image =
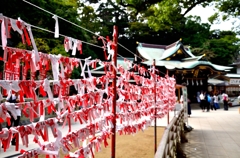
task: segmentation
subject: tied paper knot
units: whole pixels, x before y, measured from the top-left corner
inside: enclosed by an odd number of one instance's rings
[[[29,141],[28,136],[28,132],[29,134],[28,128],[24,127],[26,126],[21,126],[17,128],[19,129],[18,130],[22,139],[22,144],[26,146],[27,148],[28,146]]]
[[[114,49],[110,48],[114,45],[112,41],[108,41],[107,45],[108,53],[109,54],[107,60],[113,59],[111,58],[113,57],[115,52],[114,53]]]
[[[40,154],[35,150],[26,151],[22,149],[21,148],[20,152],[22,155],[17,158],[27,158],[36,157]]]
[[[89,66],[91,64],[88,64],[92,61],[90,61],[91,57],[89,57],[85,59],[85,62],[82,70],[81,77],[82,75],[85,80],[86,76],[85,78],[85,72],[84,72],[87,65],[87,69],[89,78],[91,78],[92,77]]]
[[[68,140],[69,138],[72,143],[73,141],[73,143],[76,148],[80,148],[80,143],[78,134],[74,132],[71,133],[71,134],[67,136],[68,138]]]
[[[109,126],[111,127],[109,128],[113,128],[114,127],[113,122],[114,117],[112,116],[106,116],[106,125]]]
[[[34,51],[33,52],[35,56],[35,60],[34,58],[35,63],[37,63],[41,60],[40,59],[37,47],[36,48],[36,44],[31,30],[31,26],[30,25],[25,23],[25,24],[27,27],[28,32],[31,40]]]
[[[11,117],[9,113],[8,114],[8,110],[4,103],[3,103],[1,104],[0,105],[0,123],[2,123],[6,120],[7,123],[10,127],[11,123]]]
[[[63,149],[65,153],[66,153],[73,149],[73,148],[69,142],[69,140],[65,137],[63,137],[60,141],[60,142],[63,146]],[[68,150],[65,150],[66,149]]]
[[[15,151],[18,151],[19,149],[19,131],[16,129],[12,127],[10,129],[14,135],[13,134],[13,138],[15,138]]]
[[[44,104],[46,105],[44,106],[48,108],[48,114],[51,114],[53,111],[56,112],[55,106],[53,101],[48,99],[46,100],[45,100]]]
[[[9,112],[10,110],[10,112],[12,115],[15,121],[17,118],[17,112],[15,106],[15,104],[13,103],[5,102],[5,107],[6,107]]]
[[[51,129],[52,133],[55,138],[58,136],[57,133],[57,125],[55,121],[53,120],[55,119],[49,119],[45,121],[46,125],[48,125]],[[57,120],[56,119],[56,121],[57,121]]]
[[[74,45],[73,46],[72,55],[76,55],[76,51],[77,49],[80,53],[81,55],[82,53],[82,41],[75,39],[73,39]]]
[[[107,60],[106,47],[107,42],[106,42],[102,36],[99,36],[98,40],[102,40],[103,44],[102,49],[103,47],[104,55],[105,60]]]
[[[33,115],[39,116],[38,115],[38,114],[35,110],[35,104],[32,102],[28,103],[26,103],[24,109],[22,111],[25,116],[30,118],[30,121],[33,122],[34,121],[34,117],[36,117]],[[28,114],[29,113],[31,114]]]
[[[37,104],[39,108],[39,113],[40,117],[39,121],[44,121],[45,119],[45,107],[43,101],[41,101],[43,100],[39,101],[35,104]]]
[[[68,121],[68,123],[69,129],[68,127],[69,131],[67,132],[71,132],[71,122],[72,114],[67,114],[67,117],[66,115],[62,128],[63,126],[63,129]]]
[[[40,122],[36,123],[35,128],[36,133],[39,137],[40,135],[44,141],[48,141],[48,138],[47,127],[44,121],[42,122]],[[43,129],[44,131],[45,132],[42,131]]]
[[[58,17],[55,15],[51,18],[55,19],[55,31],[54,36],[55,38],[59,38],[59,30]]]
[[[46,91],[50,100],[53,100],[53,95],[51,89],[49,80],[47,79],[48,78],[44,79],[43,85],[42,85],[44,89],[44,91]]]
[[[4,150],[5,153],[6,151],[10,146],[10,143],[12,139],[12,131],[7,129],[8,128],[3,128],[1,132],[0,133],[2,143]]]
[[[65,37],[64,42],[64,47],[66,52],[67,52],[72,49],[73,45],[72,47],[72,40],[74,40],[70,37]]]
[[[0,13],[1,27],[1,33],[2,45],[3,51],[7,45],[7,36],[8,32],[7,34],[8,30],[8,22],[7,24],[8,20],[1,14]]]

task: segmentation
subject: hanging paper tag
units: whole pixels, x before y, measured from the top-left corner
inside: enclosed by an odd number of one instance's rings
[[[27,80],[27,76],[28,68],[27,70],[26,66],[22,66],[22,80]]]
[[[53,92],[54,96],[58,96],[59,94],[60,87],[56,84],[54,84],[53,87]]]
[[[55,14],[52,18],[56,19],[55,20],[55,31],[54,36],[55,38],[59,38],[59,29],[58,18]]]
[[[7,62],[5,65],[5,73],[4,71],[5,80],[11,80],[12,78],[12,72],[9,64]]]
[[[43,66],[43,68],[39,70],[39,78],[40,80],[44,80],[46,78],[47,72],[45,68]]]
[[[17,67],[15,64],[13,67],[13,80],[20,80],[20,67]]]
[[[35,78],[35,72],[31,72],[31,80],[33,80],[34,82]]]

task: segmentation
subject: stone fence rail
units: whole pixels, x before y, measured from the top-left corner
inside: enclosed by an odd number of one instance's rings
[[[177,113],[166,128],[161,140],[160,145],[159,145],[156,153],[155,154],[155,158],[176,158],[176,155],[177,143],[181,143],[181,134],[184,130],[184,109],[182,109],[177,112]]]

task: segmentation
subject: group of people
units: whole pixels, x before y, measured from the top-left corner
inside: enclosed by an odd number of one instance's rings
[[[203,111],[209,112],[211,108],[211,110],[215,110],[220,109],[219,102],[220,101],[221,101],[220,95],[217,93],[207,93],[203,91],[202,91],[200,95],[198,95],[197,100],[198,98],[198,102],[200,102],[200,106],[203,112],[205,112]],[[222,100],[224,104],[224,110],[228,110],[228,96],[227,94],[223,92],[222,95]]]

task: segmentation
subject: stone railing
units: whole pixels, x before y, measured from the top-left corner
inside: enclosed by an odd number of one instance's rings
[[[182,109],[176,113],[178,114],[174,117],[166,128],[161,140],[160,145],[159,145],[156,153],[155,154],[155,158],[175,158],[176,156],[177,143],[181,143],[181,133],[183,132],[184,128],[184,109]]]

